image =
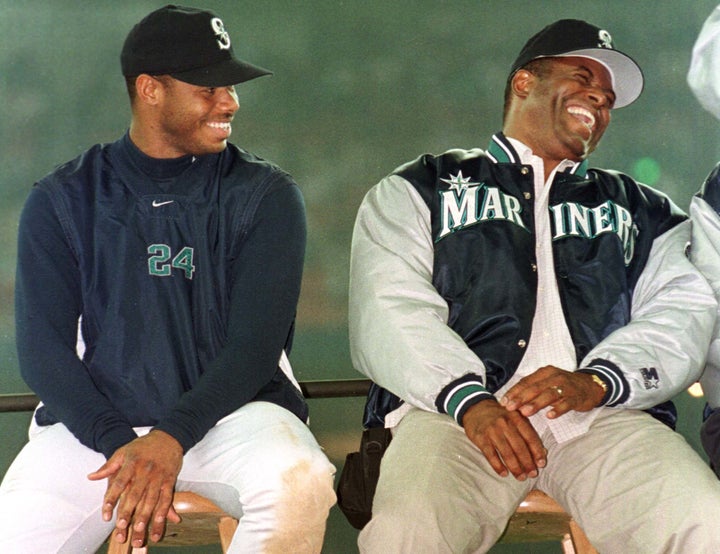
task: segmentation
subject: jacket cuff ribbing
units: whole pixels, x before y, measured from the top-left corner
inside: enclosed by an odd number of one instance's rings
[[[437,408],[440,413],[446,413],[454,418],[459,425],[462,425],[462,419],[467,410],[472,406],[483,400],[495,398],[484,386],[480,375],[468,374],[446,385],[437,398],[435,403]]]
[[[601,359],[593,359],[588,366],[576,371],[598,376],[607,386],[607,391],[599,406],[615,406],[624,402],[628,399],[630,392],[630,386],[619,368],[610,361]]]

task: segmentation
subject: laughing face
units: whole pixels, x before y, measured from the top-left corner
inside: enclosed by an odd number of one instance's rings
[[[595,60],[579,57],[545,58],[541,70],[533,72],[521,70],[514,76],[516,93],[524,99],[519,109],[520,116],[515,120],[512,135],[531,147],[535,154],[551,162],[558,163],[564,159],[579,161],[585,159],[596,147],[610,122],[610,112],[615,100],[610,74],[606,67]]]

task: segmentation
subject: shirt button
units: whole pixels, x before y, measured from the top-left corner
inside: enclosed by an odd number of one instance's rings
[[[522,339],[517,342],[519,348],[525,348],[527,343],[526,342],[526,341]]]
[[[527,175],[529,172],[529,168],[524,166],[523,166],[520,171],[522,175]]]
[[[532,198],[532,194],[529,192],[524,192],[523,195],[526,200],[530,200]]]

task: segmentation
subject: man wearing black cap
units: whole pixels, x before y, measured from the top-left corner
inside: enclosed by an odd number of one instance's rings
[[[107,537],[136,546],[161,538],[166,519],[178,519],[171,505],[173,489],[202,493],[241,521],[228,552],[320,552],[329,508],[334,504],[333,468],[306,426],[307,408],[288,360],[302,271],[306,232],[303,199],[290,175],[228,142],[238,102],[233,85],[270,73],[236,58],[224,22],[210,11],[167,6],[148,15],[129,32],[120,61],[131,99],[132,119],[129,130],[118,142],[94,147],[38,182],[25,203],[19,230],[16,300],[18,354],[22,376],[43,401],[33,417],[30,440],[8,471],[0,489],[0,552],[88,552],[97,550]]]
[[[354,365],[375,382],[366,406],[366,425],[393,427],[393,438],[383,458],[371,520],[358,537],[361,552],[485,552],[497,541],[519,503],[533,487],[547,492],[575,518],[599,552],[713,552],[720,548],[720,528],[713,519],[720,510],[720,484],[691,447],[671,429],[676,415],[670,399],[698,379],[713,325],[716,303],[707,284],[684,256],[690,228],[685,216],[666,196],[617,172],[589,169],[587,160],[609,124],[611,109],[631,104],[642,92],[643,74],[632,59],[615,49],[609,32],[579,20],[563,20],[550,24],[530,39],[511,68],[506,91],[503,131],[493,136],[488,150],[452,150],[438,156],[426,155],[397,169],[369,192],[360,207],[353,236],[350,284],[350,341]]]

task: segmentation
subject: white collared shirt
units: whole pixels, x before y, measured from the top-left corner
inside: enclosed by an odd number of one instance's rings
[[[536,310],[526,351],[517,370],[509,382],[495,394],[499,400],[508,389],[522,378],[547,365],[551,365],[570,371],[577,370],[575,348],[562,310],[554,267],[549,206],[550,189],[556,173],[574,168],[578,164],[567,159],[561,162],[544,182],[544,164],[541,158],[533,154],[531,149],[519,141],[508,137],[520,157],[521,163],[532,166],[534,177],[534,210],[536,245],[536,258],[538,281]],[[549,427],[558,442],[563,442],[584,434],[598,411],[584,412],[571,411],[556,419],[547,419],[546,409],[529,418],[540,435]]]

